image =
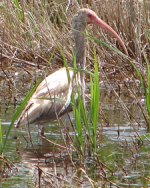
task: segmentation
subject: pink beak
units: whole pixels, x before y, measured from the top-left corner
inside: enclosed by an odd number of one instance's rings
[[[97,16],[92,20],[92,23],[97,25],[101,27],[101,28],[105,30],[118,40],[120,44],[124,50],[125,54],[128,55],[128,52],[126,48],[124,43],[118,34],[106,23]]]

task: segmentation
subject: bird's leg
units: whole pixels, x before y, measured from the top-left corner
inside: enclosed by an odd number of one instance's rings
[[[71,143],[70,134],[69,136],[69,132],[71,125],[70,127],[71,122],[72,124],[71,119],[69,115],[67,111],[67,113],[61,117],[61,121],[64,129],[62,133],[64,141],[68,149],[69,148],[70,148]]]
[[[38,128],[38,132],[39,138],[40,136],[45,137],[44,133],[45,129],[44,126],[39,126]]]

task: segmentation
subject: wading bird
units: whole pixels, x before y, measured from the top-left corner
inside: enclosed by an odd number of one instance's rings
[[[21,125],[35,123],[39,125],[49,121],[55,120],[56,119],[70,110],[71,106],[71,97],[73,89],[77,83],[81,86],[84,95],[84,73],[81,72],[77,74],[73,71],[72,67],[68,68],[65,67],[58,70],[44,79],[37,88],[35,92],[29,101],[26,107],[19,118],[15,127],[19,127]],[[84,70],[85,68],[86,57],[85,54],[86,38],[84,34],[87,25],[90,24],[97,25],[109,33],[118,40],[123,49],[126,55],[128,54],[127,50],[121,38],[112,28],[99,18],[95,12],[89,9],[80,9],[73,19],[73,36],[75,41],[75,45],[73,50],[73,54],[77,57],[76,58],[77,65],[79,69]]]

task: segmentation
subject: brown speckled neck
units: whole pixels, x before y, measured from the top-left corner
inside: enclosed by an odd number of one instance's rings
[[[75,43],[74,50],[73,52],[76,57],[76,60],[78,68],[85,69],[85,65],[86,61],[85,52],[86,40],[84,34],[86,27],[87,24],[86,19],[86,15],[84,13],[80,12],[74,17],[73,22],[73,35]]]

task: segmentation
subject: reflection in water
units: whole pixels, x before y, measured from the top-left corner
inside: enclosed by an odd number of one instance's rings
[[[37,130],[39,129],[34,126],[31,126],[31,134],[33,142],[33,147],[28,138],[27,131],[23,130],[18,131],[19,136],[17,140],[12,140],[13,137],[16,136],[16,131],[14,128],[12,131],[9,139],[8,148],[6,155],[8,155],[11,151],[11,157],[13,161],[16,161],[16,166],[18,169],[18,173],[11,177],[11,181],[13,178],[14,185],[19,184],[19,187],[25,187],[28,185],[35,185],[45,187],[65,187],[65,185],[71,186],[72,185],[79,187],[81,186],[90,187],[92,186],[86,176],[82,170],[86,167],[91,177],[95,179],[100,187],[102,186],[101,178],[102,174],[102,170],[100,168],[93,159],[87,156],[86,160],[84,162],[83,167],[79,165],[78,160],[77,154],[73,150],[70,156],[67,148],[63,149],[60,147],[56,147],[45,140],[41,140],[38,136]],[[150,165],[149,152],[150,146],[148,141],[141,143],[141,146],[138,142],[140,134],[142,136],[145,132],[144,128],[139,128],[138,133],[131,127],[127,126],[119,127],[119,135],[118,132],[118,126],[114,127],[104,127],[98,138],[99,148],[99,158],[106,166],[107,174],[112,182],[116,182],[123,183],[119,186],[131,185],[135,185],[138,187],[145,184],[148,185],[144,177],[149,177],[150,173]],[[59,130],[60,128],[54,124],[47,125],[46,136],[47,138],[56,143],[65,146]],[[109,172],[107,168],[108,166],[111,171]],[[10,179],[8,179],[7,183],[10,183]],[[74,135],[71,131],[70,135]],[[114,174],[110,173],[112,170]],[[8,127],[6,124],[4,127]],[[25,141],[28,140],[28,143]]]

